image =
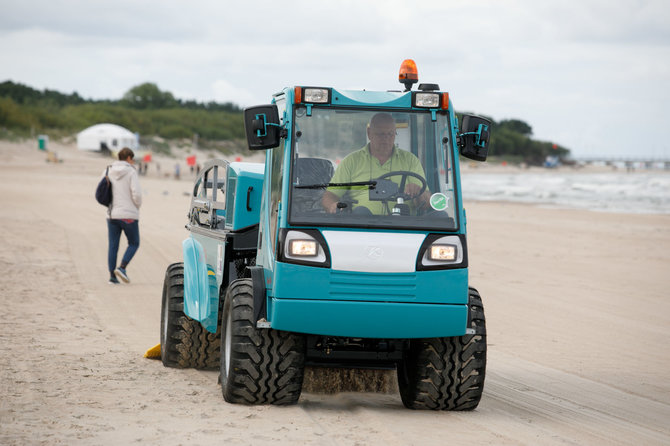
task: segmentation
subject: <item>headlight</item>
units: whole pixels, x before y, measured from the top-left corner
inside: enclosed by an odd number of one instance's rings
[[[441,244],[434,244],[430,246],[428,254],[428,259],[436,261],[452,261],[456,260],[457,256],[457,248],[455,245]]]
[[[434,93],[416,92],[414,95],[414,106],[418,107],[429,108],[440,108],[440,93]]]
[[[420,250],[420,254],[417,260],[417,270],[430,270],[439,269],[462,268],[467,267],[467,260],[464,237],[457,235],[446,235],[430,234],[425,239]]]
[[[318,246],[315,240],[302,240],[296,239],[298,240],[291,240],[290,242],[289,251],[292,256],[298,256],[313,257],[317,256],[318,250]]]
[[[330,267],[330,259],[325,240],[318,230],[310,229],[282,229],[280,233],[280,244],[283,246],[279,260],[284,262],[325,267]]]
[[[306,87],[304,90],[304,103],[329,103],[329,94],[330,90],[325,88],[313,88]]]

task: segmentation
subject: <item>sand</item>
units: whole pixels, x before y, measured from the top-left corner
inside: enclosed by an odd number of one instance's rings
[[[297,405],[288,407],[230,405],[223,401],[215,372],[164,368],[160,361],[143,359],[143,353],[159,341],[161,283],[167,265],[180,260],[189,200],[190,172],[182,170],[182,180],[161,177],[151,170],[141,180],[145,193],[140,225],[142,244],[128,271],[133,283],[114,287],[107,284],[105,209],[94,201],[93,192],[101,171],[109,161],[96,154],[80,153],[71,146],[50,144],[64,162],[48,164],[35,143],[0,143],[0,295],[3,311],[0,321],[0,445],[53,444],[114,445],[118,444],[195,445],[223,444],[394,445],[490,444],[501,445],[574,444],[670,444],[670,216],[611,214],[502,203],[467,203],[471,282],[483,295],[487,318],[489,351],[485,392],[477,411],[460,413],[413,411],[403,408],[398,393],[346,392],[331,394],[305,391]],[[163,159],[163,176],[176,161]]]

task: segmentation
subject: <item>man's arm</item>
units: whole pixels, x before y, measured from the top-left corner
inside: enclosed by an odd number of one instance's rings
[[[426,189],[419,197],[418,194],[422,186],[419,184],[413,183],[411,177],[409,177],[405,188],[405,193],[411,197],[419,210],[429,206],[430,201],[430,192],[428,186]],[[408,160],[409,165],[407,170],[417,174],[426,181],[426,175],[420,162],[417,157],[409,152],[406,153],[410,156]],[[415,178],[414,181],[418,181]]]
[[[411,197],[415,202],[417,209],[422,209],[426,208],[429,204],[430,197],[430,193],[428,187],[420,196],[416,196],[421,189],[421,186],[413,183],[407,182],[405,189],[405,193]]]
[[[322,200],[322,205],[326,211],[326,212],[331,213],[335,213],[337,210],[337,204],[339,200],[339,197],[330,191],[326,190],[323,195]]]
[[[349,168],[350,157],[347,155],[337,167],[332,177],[329,182],[332,183],[339,183],[351,181],[351,175]],[[331,213],[337,212],[337,204],[341,197],[330,190],[326,189],[323,194],[321,202],[326,212]]]

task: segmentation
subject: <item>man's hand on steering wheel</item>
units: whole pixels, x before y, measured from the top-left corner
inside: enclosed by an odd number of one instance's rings
[[[405,194],[416,203],[417,211],[423,211],[429,207],[430,203],[430,194],[427,189],[422,190],[421,186],[412,183],[408,183],[405,188]]]
[[[407,183],[404,192],[407,196],[411,198],[415,198],[420,195],[420,194],[422,190],[421,186],[418,185],[413,183]]]
[[[395,176],[400,176],[401,180],[399,186],[399,192],[398,196],[406,200],[414,199],[418,209],[423,209],[429,205],[429,201],[430,195],[427,189],[427,183],[424,178],[420,175],[410,171],[392,171],[381,176],[377,179],[386,179]],[[413,177],[420,181],[420,185],[407,181],[409,177]]]
[[[378,180],[387,179],[396,176],[400,176],[401,178],[398,190],[399,192],[397,196],[404,199],[410,199],[423,193],[427,188],[427,184],[424,178],[420,175],[410,171],[401,170],[397,171],[392,171],[384,174],[377,178]],[[421,186],[410,183],[407,181],[409,177],[413,177],[421,182]],[[412,187],[409,186],[415,186],[416,189]],[[409,194],[411,190],[412,194]]]

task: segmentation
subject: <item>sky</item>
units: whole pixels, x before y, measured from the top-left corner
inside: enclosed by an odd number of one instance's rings
[[[436,83],[449,94],[456,110],[489,116],[496,120],[519,119],[531,125],[534,139],[556,143],[570,149],[574,157],[641,158],[670,159],[670,143],[667,136],[670,101],[670,1],[666,0],[459,0],[320,0],[303,1],[107,0],[0,0],[0,82],[10,80],[41,90],[49,89],[93,99],[120,99],[130,88],[148,81],[184,100],[233,102],[243,107],[269,103],[274,92],[296,85],[375,90],[401,89],[397,72],[403,59],[411,58],[418,64],[419,82]]]

